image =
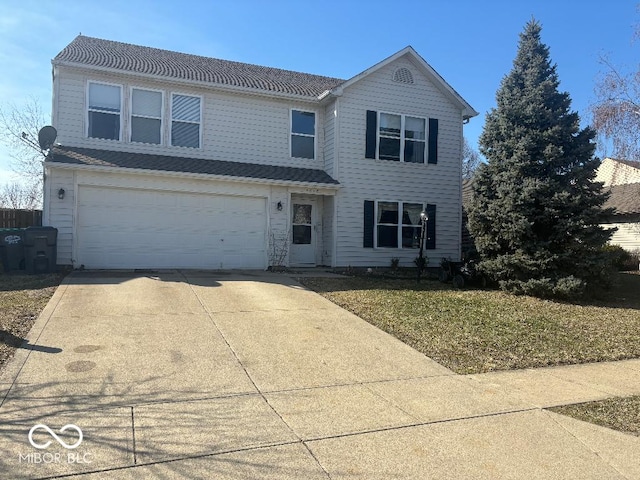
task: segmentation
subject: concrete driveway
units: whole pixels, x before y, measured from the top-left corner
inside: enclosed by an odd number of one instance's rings
[[[287,276],[267,273],[232,273],[167,272],[147,274],[80,272],[66,278],[28,335],[29,345],[20,350],[0,376],[0,478],[44,478],[68,474],[83,474],[87,478],[212,478],[221,479],[456,478],[582,478],[640,478],[640,469],[624,459],[640,445],[626,436],[549,413],[515,391],[483,376],[460,376],[303,287]]]

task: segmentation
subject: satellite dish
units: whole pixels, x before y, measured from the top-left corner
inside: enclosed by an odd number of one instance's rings
[[[57,137],[57,132],[55,128],[51,126],[45,126],[40,129],[38,135],[38,139],[39,145],[42,150],[47,150],[51,148],[55,141]]]

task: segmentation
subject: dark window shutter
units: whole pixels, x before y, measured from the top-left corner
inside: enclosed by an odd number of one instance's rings
[[[365,158],[376,159],[376,148],[377,126],[377,111],[366,111],[366,145]]]
[[[363,248],[373,248],[374,244],[374,201],[364,201],[364,209]]]
[[[429,118],[428,148],[428,164],[437,164],[438,150],[438,119]]]
[[[426,227],[426,232],[425,249],[436,249],[436,205],[431,204],[427,204],[426,211],[428,215],[428,219]]]

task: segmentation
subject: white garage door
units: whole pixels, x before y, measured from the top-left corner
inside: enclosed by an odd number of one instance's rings
[[[204,268],[217,269],[240,268],[266,268],[266,198],[227,196],[80,186],[78,196],[77,253],[77,264],[90,268]]]

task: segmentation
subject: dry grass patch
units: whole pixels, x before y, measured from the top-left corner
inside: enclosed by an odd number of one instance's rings
[[[570,416],[574,418],[635,435],[640,437],[640,396],[633,396],[622,398],[614,398],[601,401],[558,407],[549,410],[562,414]]]
[[[44,308],[65,275],[52,274],[42,275],[6,275],[0,275],[0,369],[20,345],[40,313]]]
[[[498,370],[514,369],[626,359],[640,357],[640,275],[621,274],[616,288],[611,291],[608,299],[598,302],[575,304],[548,301],[526,296],[515,296],[498,291],[468,290],[459,291],[434,281],[424,281],[418,285],[414,280],[395,280],[363,277],[333,278],[307,278],[300,281],[327,298],[408,344],[414,348],[460,374],[480,373]]]

